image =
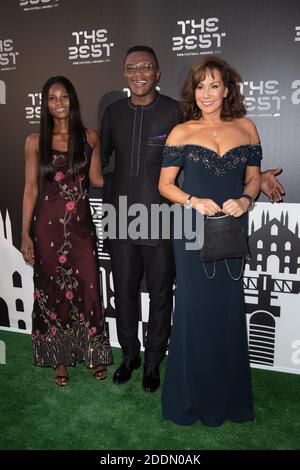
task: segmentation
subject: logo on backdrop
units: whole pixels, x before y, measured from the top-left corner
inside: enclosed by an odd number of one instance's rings
[[[0,80],[0,104],[6,104],[6,85],[4,81],[2,80]]]
[[[19,6],[23,8],[23,11],[31,11],[45,9],[51,9],[59,6],[59,0],[19,0]]]
[[[98,30],[71,32],[74,41],[73,45],[68,47],[68,57],[73,65],[104,63],[111,62],[111,50],[115,43],[109,41],[108,32],[106,29],[98,29]]]
[[[191,19],[177,21],[178,29],[179,27],[178,35],[172,37],[172,51],[176,52],[176,56],[197,56],[202,54],[215,53],[220,53],[223,39],[226,35],[225,32],[220,31],[219,18],[212,17],[210,18],[203,18],[199,20]]]
[[[300,80],[294,80],[291,85],[292,92],[291,97],[291,102],[296,105],[298,105],[300,102]]]
[[[245,98],[248,117],[279,117],[282,109],[282,103],[286,100],[286,96],[283,96],[280,91],[280,85],[278,80],[263,80],[255,81],[249,80],[251,81],[245,81],[240,84],[241,88],[241,92]]]
[[[29,106],[25,106],[25,117],[29,122],[29,124],[39,124],[40,119],[41,103],[41,93],[37,92],[32,92],[34,93],[28,93]]]
[[[293,40],[297,41],[300,41],[300,26],[296,26],[295,29],[295,39]]]
[[[16,68],[17,57],[19,54],[19,52],[14,50],[14,46],[13,41],[12,39],[0,39],[0,70],[2,71],[15,70]]]

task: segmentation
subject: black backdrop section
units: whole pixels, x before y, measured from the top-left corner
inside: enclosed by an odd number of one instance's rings
[[[282,164],[284,171],[280,178],[286,189],[286,202],[300,202],[299,187],[300,167],[299,163],[300,131],[299,107],[300,99],[300,6],[299,0],[186,0],[0,0],[0,106],[1,132],[0,137],[1,161],[0,208],[3,214],[8,209],[12,222],[14,245],[20,246],[21,207],[24,173],[23,147],[26,135],[38,130],[39,104],[39,93],[43,84],[49,76],[60,74],[65,75],[72,80],[79,94],[84,121],[87,126],[98,128],[104,105],[113,97],[123,93],[122,64],[126,48],[139,43],[151,45],[156,50],[161,63],[162,77],[159,85],[163,93],[177,98],[188,68],[202,54],[210,52],[220,55],[236,67],[243,77],[243,89],[249,108],[248,115],[257,123],[264,150],[264,169]]]

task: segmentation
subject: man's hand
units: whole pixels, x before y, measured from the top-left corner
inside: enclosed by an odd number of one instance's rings
[[[276,167],[278,168],[267,170],[261,173],[261,191],[268,197],[271,202],[279,202],[283,200],[283,196],[285,193],[283,186],[279,182],[276,177],[278,175],[282,172],[282,167]]]

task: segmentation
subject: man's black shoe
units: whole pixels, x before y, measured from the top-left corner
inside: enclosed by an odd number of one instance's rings
[[[160,381],[159,366],[155,365],[146,365],[144,366],[143,385],[144,391],[152,393],[156,391],[160,385]]]
[[[130,360],[129,358],[124,357],[122,362],[120,366],[115,372],[113,376],[113,383],[118,384],[122,384],[128,381],[131,377],[133,370],[139,368],[141,364],[141,360],[139,356],[134,359]]]

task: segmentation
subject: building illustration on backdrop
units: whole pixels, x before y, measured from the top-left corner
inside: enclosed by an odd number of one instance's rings
[[[285,295],[300,294],[300,249],[299,226],[297,221],[293,232],[289,226],[289,216],[288,211],[281,211],[279,218],[274,217],[270,218],[270,210],[263,210],[260,220],[256,219],[260,227],[255,230],[254,220],[250,223],[249,240],[251,259],[247,262],[244,277],[244,287],[248,320],[249,352],[251,363],[273,366],[275,358],[276,342],[280,341],[280,337],[284,337],[284,332],[280,333],[278,320],[281,316],[282,307],[281,302]]]
[[[4,219],[0,213],[0,257],[1,261],[0,280],[0,326],[15,328],[24,330],[31,329],[31,316],[33,300],[33,271],[31,267],[24,262],[21,252],[13,246],[12,239],[11,223],[8,211],[7,211]]]

